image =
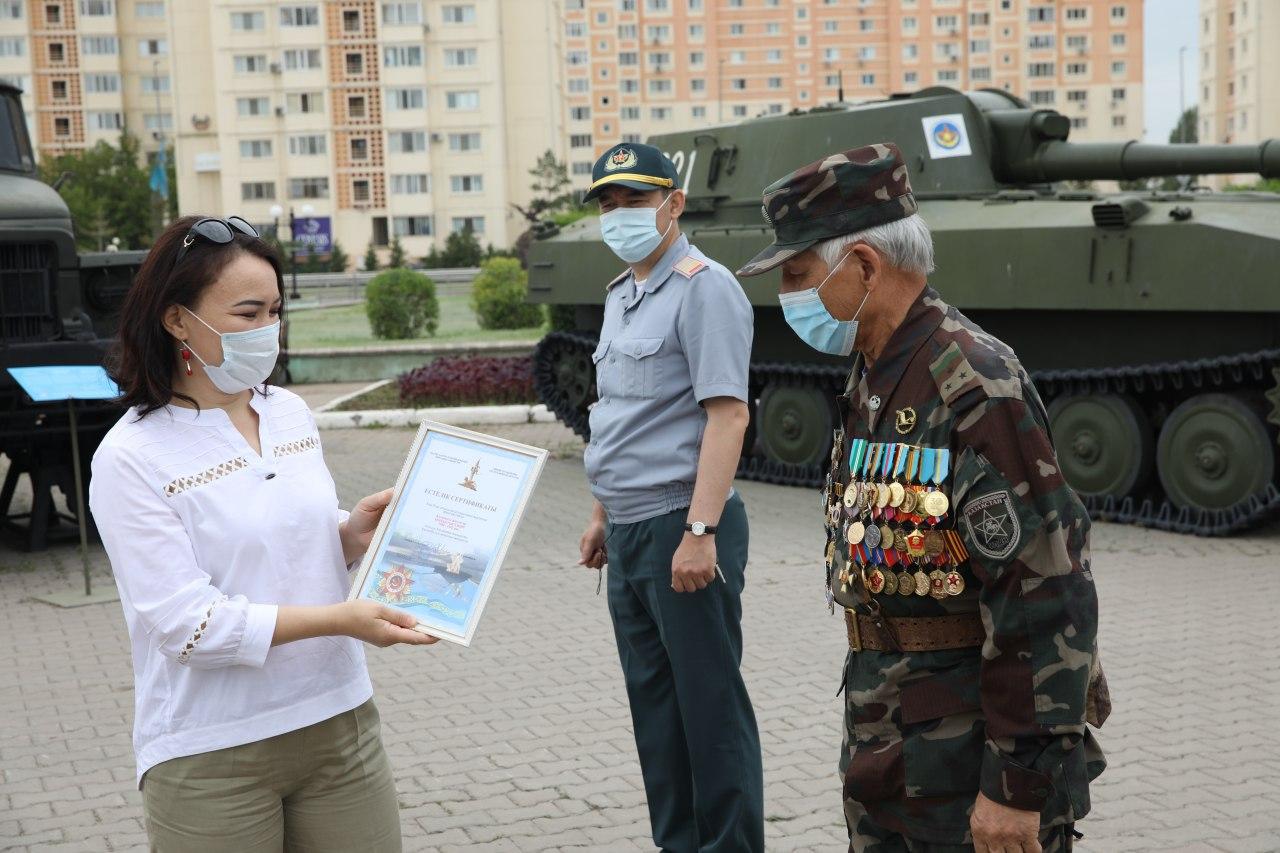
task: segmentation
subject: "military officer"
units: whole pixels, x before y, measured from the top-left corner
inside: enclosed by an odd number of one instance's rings
[[[741,604],[748,545],[745,505],[731,487],[748,421],[748,368],[753,330],[752,308],[733,274],[690,244],[678,225],[686,201],[673,163],[656,148],[636,143],[614,146],[595,163],[588,200],[599,200],[602,239],[628,267],[609,284],[599,344],[593,355],[600,399],[590,414],[591,437],[584,463],[595,500],[593,515],[580,541],[581,564],[597,568],[608,562],[608,601],[629,699],[655,843],[664,851],[763,851],[762,763],[757,726],[741,672]]]
[[[850,648],[844,673],[846,740],[841,762],[850,851],[1059,851],[1071,849],[1075,822],[1089,810],[1089,783],[1105,765],[1086,723],[1087,698],[1098,698],[1097,724],[1107,709],[1096,654],[1097,599],[1089,562],[1087,511],[1062,478],[1038,394],[1014,352],[947,303],[925,281],[933,266],[932,236],[917,211],[903,158],[897,146],[886,142],[835,154],[795,171],[764,189],[764,211],[776,240],[737,273],[747,277],[781,267],[780,301],[787,322],[810,347],[837,356],[856,354],[840,406],[825,497],[827,595],[843,609]]]

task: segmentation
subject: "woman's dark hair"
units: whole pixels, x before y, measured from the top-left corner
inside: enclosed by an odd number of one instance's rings
[[[177,304],[191,309],[228,264],[243,252],[268,261],[275,273],[278,291],[283,295],[282,263],[278,252],[267,242],[233,230],[233,243],[221,244],[199,237],[190,245],[179,268],[174,268],[175,259],[191,226],[204,216],[186,216],[175,221],[157,238],[137,273],[122,305],[117,340],[108,356],[107,370],[122,392],[119,402],[126,406],[137,406],[140,418],[168,404],[175,397],[197,405],[190,397],[172,390],[177,342],[164,327],[163,318],[169,308]]]

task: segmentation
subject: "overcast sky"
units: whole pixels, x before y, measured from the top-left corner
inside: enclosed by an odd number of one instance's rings
[[[1185,108],[1190,108],[1197,103],[1198,79],[1198,0],[1144,0],[1144,119],[1145,125],[1144,142],[1166,142],[1179,117],[1179,48],[1186,45],[1187,49],[1183,59]]]

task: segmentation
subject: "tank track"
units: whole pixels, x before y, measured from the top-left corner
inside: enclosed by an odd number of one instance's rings
[[[1280,348],[1256,352],[1206,359],[1114,368],[1037,371],[1031,377],[1046,404],[1058,397],[1073,394],[1120,394],[1143,395],[1170,393],[1181,396],[1212,391],[1263,390],[1273,407],[1266,420],[1280,426]],[[1262,491],[1229,508],[1214,510],[1181,509],[1161,495],[1143,498],[1110,496],[1081,498],[1094,519],[1204,536],[1228,535],[1260,524],[1280,514],[1280,490],[1274,480]],[[565,393],[557,387],[553,366],[556,356],[576,348],[593,351],[598,338],[583,332],[551,332],[538,344],[534,360],[535,387],[540,398],[556,416],[585,441],[590,437],[587,409],[570,408]],[[834,395],[842,392],[848,372],[841,367],[787,363],[755,363],[750,370],[750,395],[755,400],[766,385],[778,381],[825,389]],[[746,479],[791,486],[820,487],[826,475],[826,464],[800,465],[781,463],[755,452],[742,458],[736,475]]]

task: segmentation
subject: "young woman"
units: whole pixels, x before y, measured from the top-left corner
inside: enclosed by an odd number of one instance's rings
[[[265,384],[277,359],[283,288],[279,257],[245,220],[182,217],[155,242],[124,303],[112,372],[130,409],[107,435],[93,458],[90,505],[113,568],[131,641],[135,684],[135,744],[138,776],[152,851],[400,851],[401,843],[395,786],[384,749],[360,640],[379,646],[434,643],[435,639],[413,630],[412,616],[366,601],[346,602],[348,572],[367,547],[391,490],[364,497],[349,514],[340,510],[313,416],[297,395]]]

